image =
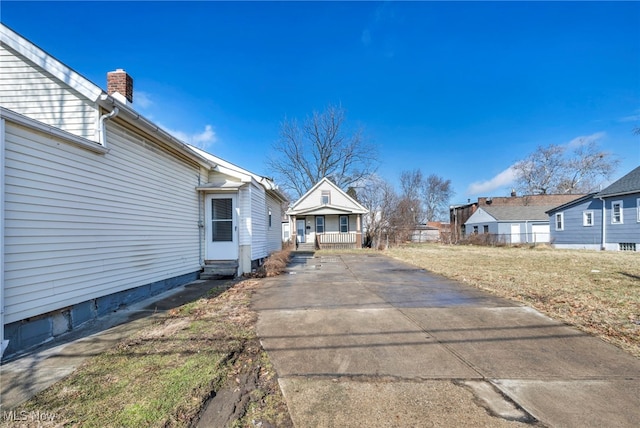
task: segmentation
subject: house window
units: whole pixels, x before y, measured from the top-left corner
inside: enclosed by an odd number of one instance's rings
[[[477,235],[478,233],[478,226],[473,226],[473,234]]]
[[[489,232],[489,226],[487,225],[483,225],[483,232],[484,234],[488,234]]]
[[[330,204],[330,191],[322,191],[321,194],[321,203],[322,205],[326,205]]]
[[[583,226],[593,226],[593,211],[584,211],[583,214]]]
[[[272,226],[272,212],[269,208],[268,213],[268,227],[271,228]]]
[[[316,216],[316,233],[321,234],[325,232],[325,224],[324,220],[325,220],[324,216]]]
[[[555,218],[555,230],[560,231],[564,230],[564,217],[563,213],[556,213]]]
[[[340,233],[348,233],[349,229],[349,221],[348,216],[344,215],[341,215],[339,219],[340,231]]]
[[[612,215],[611,220],[612,224],[622,224],[623,222],[623,205],[622,201],[614,201],[616,202],[612,202]]]

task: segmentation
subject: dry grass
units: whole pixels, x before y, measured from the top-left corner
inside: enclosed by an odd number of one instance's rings
[[[285,269],[290,260],[291,246],[289,246],[279,251],[271,253],[260,268],[254,273],[246,276],[259,278],[270,277],[280,275]]]
[[[554,318],[575,326],[618,346],[640,358],[640,253],[558,250],[545,247],[524,248],[432,245],[416,245],[386,250],[386,254],[444,276],[455,279],[513,300],[529,305]]]
[[[191,426],[208,398],[235,377],[239,370],[253,370],[260,373],[258,381],[265,396],[251,397],[251,414],[255,420],[266,425],[288,420],[286,406],[271,372],[264,369],[269,367],[255,332],[256,313],[250,310],[251,295],[259,284],[258,280],[245,280],[229,288],[214,289],[205,297],[172,310],[151,325],[142,329],[110,350],[87,361],[68,377],[45,390],[14,410],[19,414],[37,412],[55,414],[57,418],[52,422],[26,421],[19,426],[144,427],[158,426],[171,427]],[[240,420],[234,426],[253,426],[251,422]],[[14,426],[10,420],[0,421],[0,426]]]

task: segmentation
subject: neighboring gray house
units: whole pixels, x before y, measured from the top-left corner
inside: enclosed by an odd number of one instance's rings
[[[288,213],[292,227],[292,238],[297,247],[309,249],[324,248],[360,248],[362,244],[362,215],[369,211],[327,178],[323,178],[289,208]]]
[[[638,167],[600,192],[590,194],[572,202],[555,207],[548,211],[551,224],[551,242],[555,248],[606,250],[640,251],[640,167]]]
[[[549,243],[549,218],[546,212],[551,206],[512,205],[514,206],[504,205],[506,206],[487,206],[479,207],[464,224],[465,236],[469,237],[475,234],[487,234],[497,241],[510,244],[529,243]]]
[[[0,221],[0,343],[5,354],[10,355],[62,334],[96,317],[110,313],[121,306],[197,279],[203,269],[222,261],[231,263],[233,274],[243,274],[281,246],[282,195],[271,180],[261,177],[181,142],[133,110],[133,81],[122,69],[108,74],[107,92],[5,26],[0,24]]]

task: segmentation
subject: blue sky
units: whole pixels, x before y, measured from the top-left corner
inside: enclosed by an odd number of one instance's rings
[[[591,139],[621,159],[615,180],[640,164],[640,137],[632,135],[632,129],[640,125],[640,2],[150,2],[18,2],[3,0],[0,14],[2,22],[104,89],[107,72],[123,67],[134,79],[134,108],[179,137],[258,174],[271,175],[264,161],[285,117],[300,119],[331,104],[340,104],[347,110],[348,126],[362,127],[368,140],[378,147],[381,163],[379,175],[397,185],[400,171],[417,169],[451,179],[456,193],[452,204],[481,196],[507,196],[511,188],[509,167],[543,144],[570,144],[580,138]]]

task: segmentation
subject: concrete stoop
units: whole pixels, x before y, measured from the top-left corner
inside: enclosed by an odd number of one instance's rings
[[[239,264],[237,260],[231,261],[206,261],[202,271],[199,278],[202,280],[206,280],[228,278],[232,278],[237,276]]]

